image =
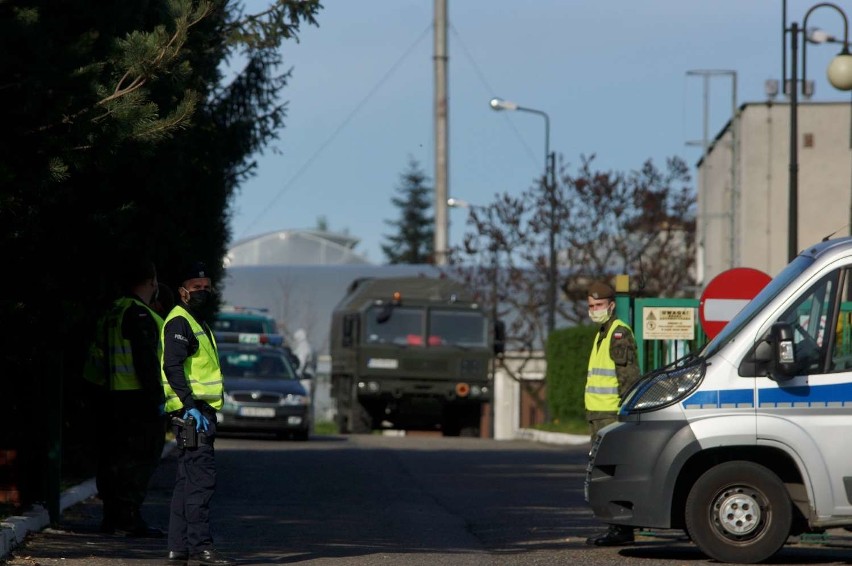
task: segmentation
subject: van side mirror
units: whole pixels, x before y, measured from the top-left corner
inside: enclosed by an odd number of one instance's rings
[[[494,320],[493,325],[494,325],[493,330],[494,335],[493,338],[493,350],[495,355],[499,355],[505,353],[505,323],[501,320]]]
[[[777,380],[782,381],[787,380],[795,376],[797,372],[797,365],[795,355],[794,330],[791,324],[783,322],[777,322],[771,327],[769,341],[772,348],[772,358],[770,364],[770,377]]]

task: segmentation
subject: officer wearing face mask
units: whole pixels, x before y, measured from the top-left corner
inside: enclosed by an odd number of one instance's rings
[[[622,397],[640,376],[637,360],[637,346],[630,326],[615,316],[615,290],[606,283],[600,281],[592,283],[588,290],[589,318],[600,327],[595,337],[590,356],[585,391],[585,405],[592,443],[601,428],[617,421],[617,413]],[[586,542],[595,546],[618,546],[634,543],[633,528],[617,525],[610,525],[606,533],[589,537]]]
[[[194,263],[184,276],[178,289],[179,300],[167,316],[161,336],[162,350],[163,387],[166,399],[165,410],[169,415],[188,420],[190,416],[195,420],[198,437],[197,447],[179,447],[177,475],[170,510],[168,537],[169,563],[184,564],[190,559],[194,565],[226,566],[234,563],[214,550],[209,520],[210,502],[215,490],[215,472],[214,441],[216,433],[216,413],[223,405],[223,380],[215,340],[208,323],[215,306],[212,284],[204,264]],[[183,433],[179,427],[175,427],[176,436]]]

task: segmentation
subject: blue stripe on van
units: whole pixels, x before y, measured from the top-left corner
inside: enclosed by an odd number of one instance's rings
[[[752,389],[735,389],[733,390],[723,390],[699,391],[692,395],[683,402],[683,408],[688,409],[713,408],[725,407],[750,408],[754,406],[754,395]]]
[[[820,408],[830,406],[852,407],[852,382],[843,384],[813,385],[762,388],[758,390],[758,407],[771,408],[785,407],[808,408]],[[732,408],[751,408],[755,406],[753,389],[735,389],[733,390],[721,390],[699,391],[684,400],[682,404],[684,409]]]
[[[852,406],[852,383],[843,383],[841,384],[819,385],[808,385],[788,387],[779,387],[759,389],[759,407],[793,406],[800,407],[825,407],[829,405],[842,406]]]

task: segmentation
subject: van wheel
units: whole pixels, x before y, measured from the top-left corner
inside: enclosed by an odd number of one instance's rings
[[[756,563],[767,559],[780,550],[788,538],[792,522],[792,505],[786,489],[778,476],[763,466],[748,461],[733,461],[717,465],[701,475],[690,491],[685,507],[686,530],[699,548],[710,557],[723,562]]]

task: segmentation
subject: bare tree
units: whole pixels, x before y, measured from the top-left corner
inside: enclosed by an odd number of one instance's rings
[[[631,294],[647,296],[681,296],[694,284],[695,220],[695,198],[686,163],[677,157],[667,160],[665,172],[657,169],[649,159],[639,170],[626,173],[594,170],[594,157],[583,156],[575,174],[569,174],[562,165],[555,187],[547,187],[540,181],[519,195],[500,194],[488,205],[471,207],[463,245],[452,250],[453,268],[507,326],[507,349],[519,353],[543,352],[547,333],[548,242],[551,231],[555,234],[560,287],[565,295],[558,305],[557,321],[563,325],[583,323],[586,313],[586,288],[591,280],[624,273],[631,276]]]
[[[568,240],[560,252],[560,266],[564,271],[563,288],[569,301],[562,303],[562,315],[568,320],[579,323],[585,315],[585,288],[589,280],[621,273],[631,275],[631,292],[636,296],[684,296],[694,285],[695,243],[695,195],[685,162],[678,158],[668,158],[665,172],[657,169],[650,160],[645,162],[640,170],[624,174],[607,171],[597,171],[592,168],[594,158],[583,157],[577,176],[563,175],[561,187],[566,191],[564,198],[566,224],[560,235]]]

